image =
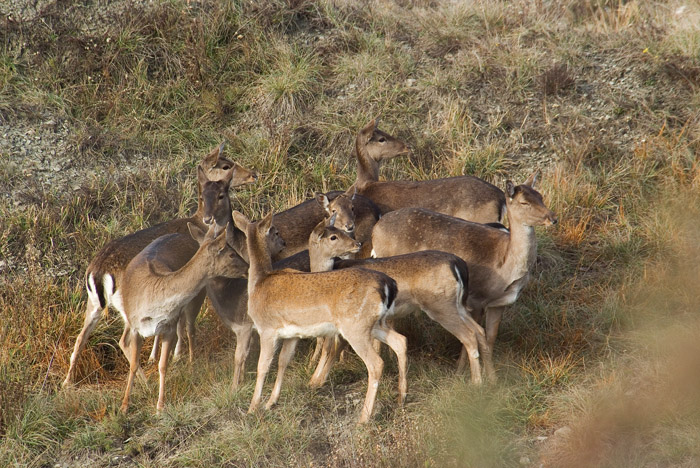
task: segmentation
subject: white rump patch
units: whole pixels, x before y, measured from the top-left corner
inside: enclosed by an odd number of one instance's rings
[[[99,297],[97,293],[96,286],[92,272],[88,277],[87,284],[87,291],[89,299],[92,304],[100,305]]]
[[[460,316],[464,320],[466,320],[468,312],[463,306],[461,301],[464,293],[464,280],[456,266],[453,265],[454,270],[456,275],[458,279],[457,284],[455,302],[456,300],[456,308]]]
[[[377,258],[377,257],[376,253],[374,249],[372,249],[370,254],[371,258]]]
[[[105,274],[103,277],[103,285],[105,300],[107,305],[112,305],[112,297],[114,294],[114,277],[110,274]]]

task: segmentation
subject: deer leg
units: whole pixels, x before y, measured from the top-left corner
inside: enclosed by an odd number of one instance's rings
[[[260,354],[258,362],[257,371],[256,383],[254,392],[248,412],[251,413],[255,411],[259,405],[262,397],[262,392],[265,379],[270,367],[274,355],[276,343],[275,331],[266,331],[260,333]]]
[[[234,359],[234,372],[232,386],[233,389],[237,389],[244,377],[245,373],[245,364],[249,353],[252,334],[252,323],[247,323],[239,326],[233,327],[233,330],[236,335],[236,345]]]
[[[496,379],[495,369],[493,365],[492,356],[496,338],[504,307],[490,307],[486,309],[485,318],[485,328],[487,349],[483,351],[484,357],[484,361],[486,374],[489,381],[495,381]]]
[[[383,323],[377,323],[372,331],[372,336],[378,340],[388,345],[393,350],[397,357],[399,372],[399,383],[398,387],[399,391],[399,406],[403,406],[405,400],[407,389],[407,346],[405,337]]]
[[[176,332],[173,330],[169,330],[162,334],[162,342],[159,363],[159,394],[156,409],[159,414],[164,409],[165,387],[165,383],[169,357],[173,343],[177,338]]]
[[[120,348],[126,357],[128,362],[132,362],[129,359],[129,353],[131,352],[126,344],[129,343],[131,338],[127,336],[131,331],[131,330],[127,322],[121,337],[119,343]],[[139,379],[144,386],[147,385],[147,379],[138,359],[137,360],[138,367],[137,372]],[[143,338],[141,336],[141,347],[143,343]],[[140,355],[140,348],[139,353]]]
[[[461,374],[465,372],[467,362],[469,363],[471,374],[471,382],[479,385],[482,381],[479,347],[480,343],[486,344],[484,331],[464,309],[455,309],[452,305],[448,308],[434,308],[430,310],[426,310],[426,314],[458,339],[463,345],[457,367],[457,373]]]
[[[368,371],[368,386],[365,400],[361,412],[358,424],[365,424],[370,418],[373,410],[379,383],[383,370],[383,361],[372,345],[372,338],[363,330],[358,333],[348,333],[343,335],[358,356],[362,359],[366,366]]]
[[[83,326],[79,334],[76,339],[73,351],[70,358],[70,363],[68,371],[62,386],[67,387],[73,385],[74,382],[77,360],[85,345],[85,340],[91,335],[99,321],[103,310],[100,306],[99,301],[89,295],[85,317]]]
[[[149,363],[155,362],[157,358],[158,354],[158,351],[161,339],[160,340],[160,335],[155,335],[152,348],[147,361]]]
[[[327,379],[333,364],[338,361],[343,350],[345,349],[347,342],[339,337],[335,336],[326,337],[324,341],[324,346],[318,363],[316,369],[309,382],[309,386],[312,388],[319,388],[324,384]]]
[[[181,357],[185,334],[187,337],[188,348],[189,354],[189,359],[190,365],[193,361],[195,345],[195,325],[196,319],[200,311],[206,296],[206,290],[203,289],[192,301],[185,306],[183,313],[178,322],[177,334],[178,338],[174,354],[174,359],[177,360]]]
[[[299,340],[298,337],[284,340],[278,359],[278,371],[274,387],[270,397],[265,407],[266,409],[270,409],[277,401],[279,397],[284,374],[288,365],[292,358],[293,358],[296,346]]]
[[[484,315],[484,309],[480,307],[479,308],[473,309],[470,312],[470,313],[472,317],[477,323],[481,325],[483,323]]]
[[[310,364],[317,362],[320,358],[324,344],[325,338],[321,336],[320,336],[316,338],[316,342],[315,346],[314,351],[310,360]]]
[[[130,395],[133,385],[134,376],[140,368],[139,362],[139,358],[143,342],[143,338],[138,333],[132,332],[128,324],[126,324],[124,332],[120,340],[120,346],[127,357],[130,365],[126,388],[121,407],[121,412],[125,413],[128,411]]]

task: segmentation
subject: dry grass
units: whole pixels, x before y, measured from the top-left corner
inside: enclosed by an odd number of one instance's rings
[[[0,123],[8,128],[47,129],[47,119],[69,126],[69,137],[54,155],[24,155],[8,142],[0,154],[0,445],[2,466],[214,466],[698,466],[697,360],[680,358],[697,352],[697,253],[700,212],[700,123],[698,6],[691,3],[604,0],[441,2],[377,2],[283,1],[114,3],[97,14],[96,6],[62,0],[46,3],[40,15],[27,21],[5,20],[0,31]],[[355,178],[354,133],[373,116],[380,116],[381,127],[412,145],[412,156],[389,162],[381,173],[388,178],[422,179],[472,173],[500,185],[541,169],[543,197],[562,220],[556,230],[538,230],[540,246],[532,282],[506,314],[495,352],[500,383],[479,390],[452,373],[459,346],[438,327],[415,318],[400,324],[410,345],[409,400],[405,410],[395,408],[395,364],[387,354],[376,419],[364,429],[353,427],[365,380],[363,365],[353,356],[333,370],[330,384],[317,391],[308,391],[307,349],[301,346],[276,410],[254,416],[244,415],[252,390],[253,365],[241,391],[230,391],[232,334],[208,313],[197,323],[202,343],[195,366],[178,363],[169,377],[169,409],[161,418],[154,415],[156,369],[149,368],[150,384],[134,388],[132,414],[117,414],[126,366],[117,345],[122,323],[113,313],[96,331],[80,361],[78,389],[59,390],[85,307],[82,274],[92,255],[110,239],[189,212],[194,204],[193,167],[208,150],[226,138],[228,155],[263,174],[262,181],[235,194],[237,207],[253,217],[295,205],[317,190],[345,189]],[[79,169],[68,185],[44,169],[55,157]]]

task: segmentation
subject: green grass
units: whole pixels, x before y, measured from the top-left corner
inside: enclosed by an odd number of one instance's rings
[[[49,182],[4,140],[0,153],[0,460],[2,466],[422,466],[697,466],[700,460],[697,358],[698,325],[697,268],[700,207],[698,151],[700,64],[696,5],[614,0],[554,2],[355,2],[247,0],[232,2],[159,2],[113,9],[87,29],[82,24],[94,5],[49,3],[37,19],[8,23],[0,32],[0,123],[8,128],[31,128],[43,136],[45,116],[70,127],[68,140],[55,154],[82,169],[69,186]],[[243,388],[231,391],[234,337],[210,312],[199,317],[196,363],[177,362],[168,376],[168,410],[156,416],[157,369],[147,365],[148,385],[136,384],[128,417],[118,412],[128,366],[117,345],[122,321],[111,313],[92,335],[78,367],[79,386],[66,392],[59,388],[85,309],[84,271],[91,258],[108,240],[190,212],[195,204],[194,167],[214,147],[226,139],[226,155],[261,173],[260,182],[234,193],[236,207],[252,217],[296,205],[317,190],[346,189],[355,179],[353,148],[356,131],[377,115],[384,130],[407,141],[413,154],[385,163],[383,178],[424,179],[472,173],[502,187],[507,179],[522,182],[534,169],[542,172],[540,190],[561,221],[555,229],[538,229],[539,249],[532,282],[505,315],[495,352],[499,383],[478,389],[453,372],[459,346],[438,326],[416,317],[398,325],[409,340],[409,399],[404,409],[396,408],[396,364],[388,353],[374,420],[364,428],[354,427],[366,381],[364,365],[353,355],[334,369],[329,383],[315,392],[307,389],[309,347],[300,345],[275,410],[245,415],[252,394],[257,342],[255,338]]]

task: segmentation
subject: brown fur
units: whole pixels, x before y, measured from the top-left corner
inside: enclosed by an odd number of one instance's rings
[[[488,349],[482,350],[487,376],[491,379],[495,378],[495,372],[490,363],[490,358],[504,306],[513,303],[528,280],[529,272],[536,259],[536,239],[533,226],[555,224],[558,218],[544,205],[541,195],[533,188],[535,179],[534,174],[525,184],[515,187],[511,182],[507,183],[507,209],[510,232],[419,208],[407,208],[386,214],[376,225],[373,231],[373,246],[376,256],[383,257],[424,250],[440,250],[452,253],[462,258],[468,265],[470,277],[468,306],[478,321],[485,312],[485,326]],[[460,364],[465,357],[464,349]]]
[[[308,200],[294,207],[274,215],[274,225],[279,231],[281,237],[285,240],[286,248],[273,258],[278,260],[288,257],[306,249],[309,236],[315,226],[325,218],[330,218],[333,208],[340,208],[339,204],[351,198],[354,217],[354,237],[361,242],[370,241],[372,228],[380,216],[379,210],[375,204],[367,198],[360,195],[354,195],[354,190],[346,192],[334,191],[325,194],[329,202],[330,212],[325,209],[317,198]],[[344,222],[339,220],[339,225]]]
[[[242,214],[235,212],[234,219],[239,228],[246,231],[250,261],[248,289],[249,297],[248,312],[260,334],[261,349],[255,390],[249,412],[255,411],[260,403],[264,381],[273,357],[277,341],[282,338],[283,344],[279,359],[279,367],[275,386],[266,407],[271,407],[279,397],[284,372],[293,355],[297,340],[303,336],[315,336],[335,330],[346,338],[367,366],[369,375],[368,389],[359,422],[366,422],[371,415],[377,390],[377,384],[382,372],[383,362],[372,346],[372,336],[391,345],[399,360],[399,399],[403,401],[406,389],[406,375],[405,338],[384,324],[384,319],[391,309],[396,291],[396,283],[384,274],[362,270],[319,273],[303,273],[293,270],[273,271],[270,255],[264,239],[273,222],[272,214],[255,223],[250,223]]]
[[[109,242],[99,251],[87,267],[85,279],[89,297],[83,326],[76,340],[70,360],[70,366],[62,386],[73,385],[77,361],[86,341],[98,323],[102,315],[102,311],[110,305],[103,287],[105,279],[109,274],[113,284],[113,293],[117,292],[121,285],[124,270],[131,260],[152,241],[166,234],[175,233],[189,235],[187,224],[192,223],[201,228],[205,227],[202,218],[203,208],[202,187],[212,179],[217,180],[222,177],[230,178],[232,184],[246,184],[258,178],[253,171],[242,167],[223,157],[221,145],[205,157],[198,168],[198,208],[195,214],[187,218],[168,221]],[[95,287],[91,295],[93,281]],[[176,355],[180,354],[177,348]],[[192,354],[190,349],[190,360]]]
[[[389,159],[408,152],[402,149],[402,143],[378,129],[376,119],[359,131],[356,140],[356,154],[358,162],[356,185],[358,192],[375,202],[383,214],[406,207],[418,207],[481,223],[501,222],[504,216],[505,196],[499,188],[483,180],[469,175],[421,181],[379,181],[379,166],[382,160]],[[384,140],[386,148],[379,152],[376,146],[377,140]],[[388,144],[394,145],[391,152]]]
[[[191,234],[202,243],[194,252],[191,237],[180,234],[170,234],[161,237],[151,243],[130,262],[125,271],[121,290],[124,312],[126,318],[124,332],[120,341],[120,346],[130,363],[127,385],[121,408],[123,413],[127,411],[134,377],[140,368],[139,359],[143,338],[157,334],[162,336],[162,347],[159,364],[160,386],[157,410],[162,410],[164,406],[165,380],[171,346],[176,338],[176,326],[183,312],[202,291],[207,281],[216,276],[238,277],[246,275],[248,265],[235,251],[227,240],[227,233],[225,229],[215,239],[216,225],[212,224],[206,237],[196,225],[190,224]]]
[[[327,227],[317,234],[310,237],[309,248],[312,271],[326,271],[332,268],[345,268],[358,267],[379,271],[388,275],[397,281],[398,291],[395,307],[395,315],[405,315],[422,310],[431,318],[439,323],[458,338],[468,350],[471,369],[472,382],[481,384],[481,376],[478,346],[486,347],[484,330],[469,316],[467,306],[468,270],[465,262],[455,255],[438,251],[424,251],[384,258],[355,260],[339,260],[334,258],[354,251],[359,247],[343,232],[331,227]],[[341,348],[328,339],[325,344],[319,363],[310,381],[311,387],[320,387],[326,379],[332,365],[339,355]]]

